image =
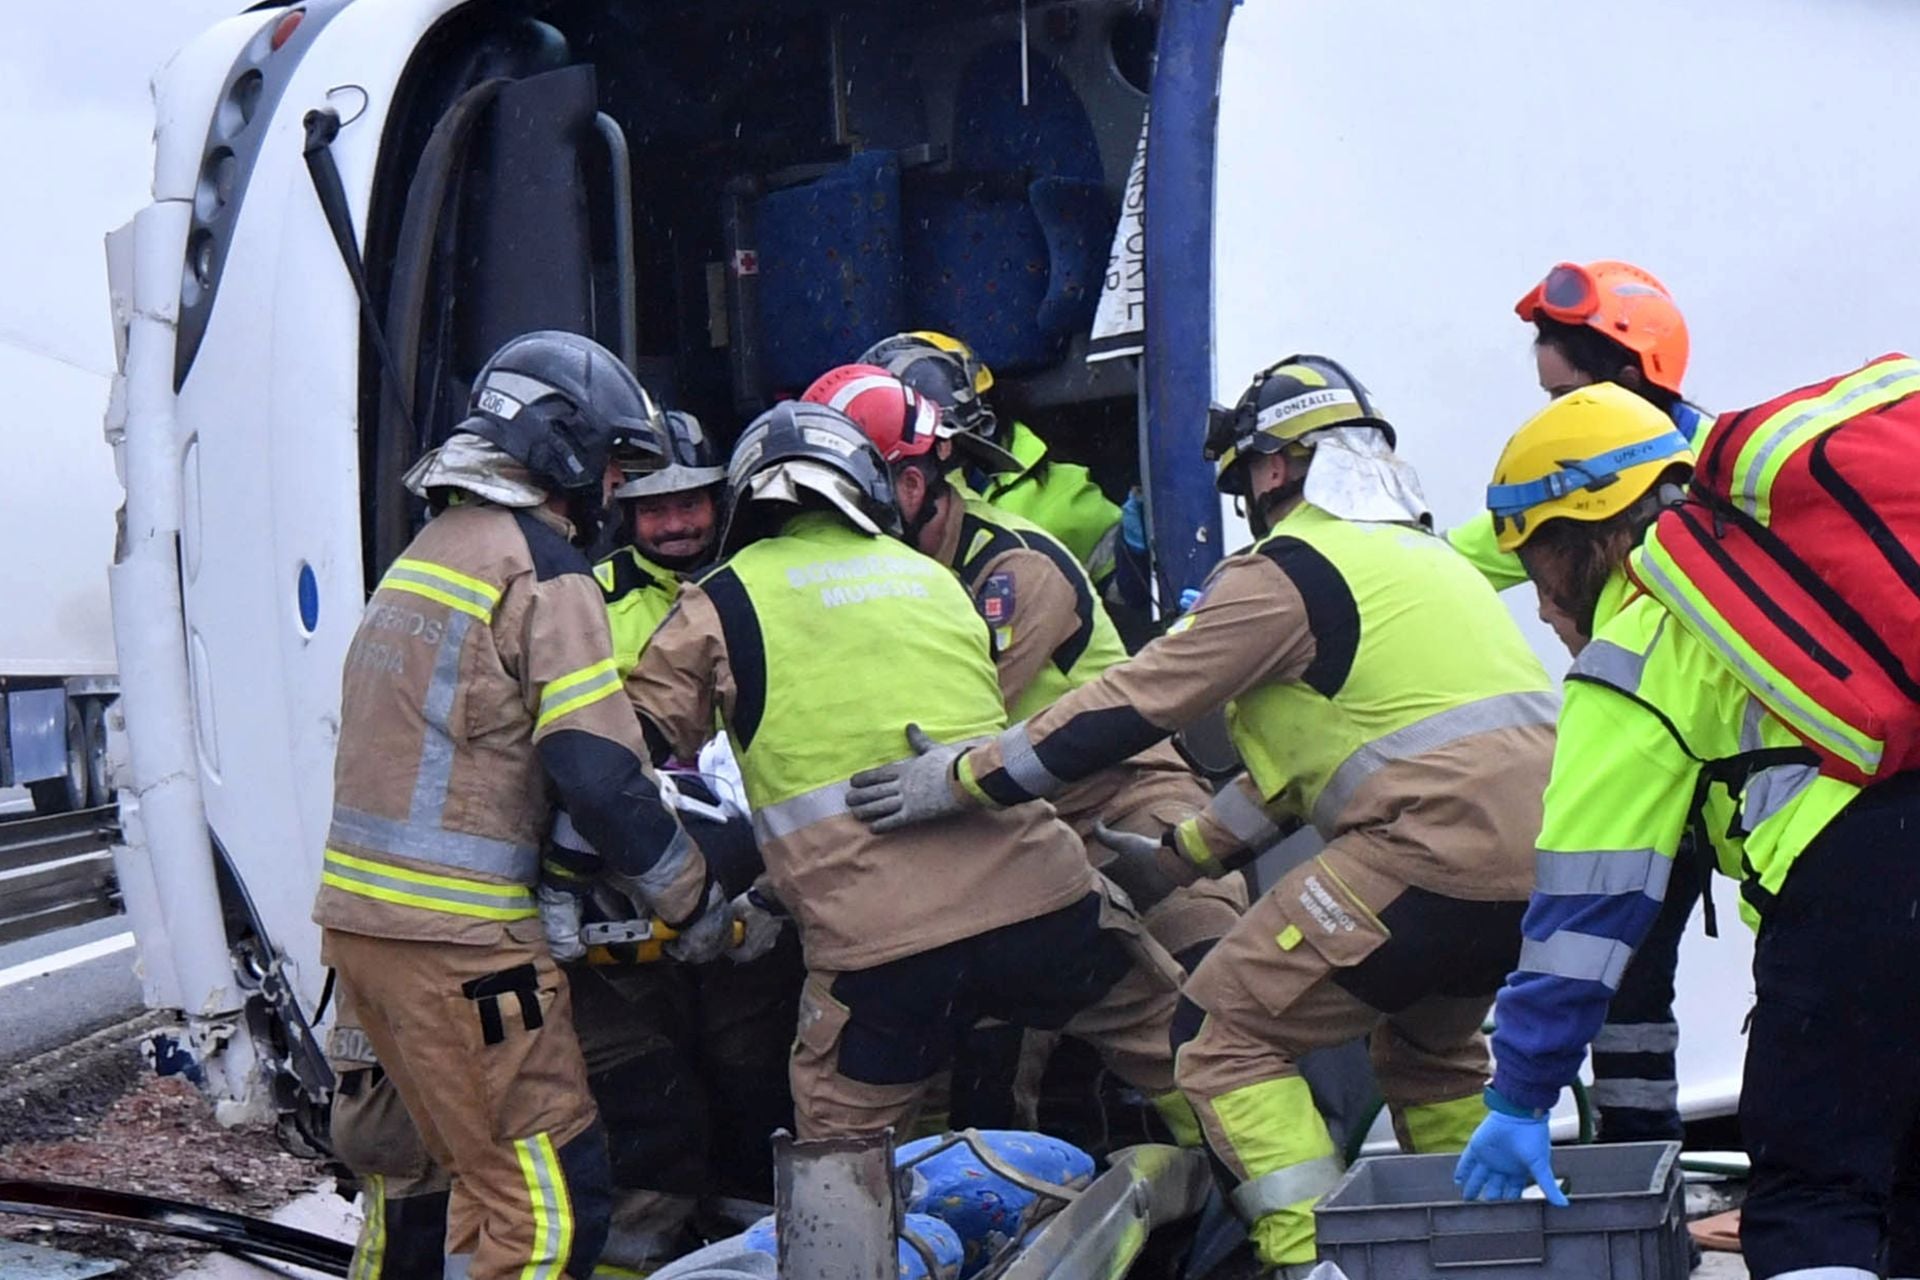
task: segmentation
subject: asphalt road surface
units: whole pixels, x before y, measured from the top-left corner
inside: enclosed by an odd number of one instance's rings
[[[142,1008],[141,989],[133,971],[135,953],[126,917],[117,916],[0,947],[0,1063],[8,1063],[61,1046],[100,1029],[138,1015]]]

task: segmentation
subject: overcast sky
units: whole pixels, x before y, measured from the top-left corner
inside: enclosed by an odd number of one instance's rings
[[[0,290],[0,340],[105,373],[111,370],[112,352],[102,239],[105,233],[129,219],[150,196],[153,115],[148,78],[173,50],[214,21],[244,8],[244,0],[64,0],[53,4],[7,3],[0,52],[0,150],[12,179],[0,210],[6,287]]]
[[[1542,402],[1513,300],[1555,260],[1626,256],[1666,278],[1694,328],[1688,392],[1713,409],[1749,404],[1920,340],[1920,258],[1910,247],[1920,168],[1904,162],[1920,107],[1920,78],[1885,74],[1885,49],[1920,47],[1920,6],[1900,0],[1559,0],[1254,0],[1235,11],[1222,104],[1217,233],[1216,398],[1234,400],[1253,371],[1289,351],[1319,350],[1347,361],[1384,403],[1444,525],[1475,512],[1503,441]],[[175,48],[246,0],[11,0],[0,45],[0,144],[12,181],[0,208],[0,343],[104,374],[112,359],[101,237],[146,201],[152,168],[149,76]],[[6,456],[24,456],[16,414]],[[84,430],[98,430],[90,394]]]

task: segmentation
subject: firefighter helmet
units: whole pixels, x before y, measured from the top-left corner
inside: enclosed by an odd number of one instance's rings
[[[843,413],[861,429],[888,463],[925,455],[934,449],[938,436],[939,408],[931,401],[877,365],[853,364],[836,367],[819,377],[800,397],[805,401],[822,404]]]
[[[1231,410],[1216,406],[1210,415],[1204,456],[1216,463],[1216,487],[1223,493],[1246,495],[1247,487],[1245,459],[1252,453],[1277,453],[1312,432],[1338,426],[1372,426],[1384,432],[1390,445],[1395,444],[1395,431],[1378,411],[1365,387],[1337,362],[1315,354],[1291,355],[1258,374]]]
[[[901,527],[889,471],[878,450],[847,415],[820,403],[785,400],[758,416],[741,435],[726,471],[730,498],[728,518],[720,540],[722,555],[732,551],[762,525],[763,508],[770,504],[801,505],[809,495],[828,503],[856,527],[869,534],[900,534]]]
[[[726,470],[716,446],[693,414],[671,409],[662,414],[664,437],[643,451],[616,450],[616,459],[622,466],[625,478],[614,494],[617,500],[667,494],[707,488],[725,481]]]
[[[609,350],[589,338],[562,331],[542,329],[509,340],[486,362],[472,385],[468,417],[454,429],[485,438],[526,467],[538,482],[561,494],[590,495],[597,505],[602,480],[615,449],[644,450],[649,439],[658,440],[663,426],[658,408],[630,370]]]

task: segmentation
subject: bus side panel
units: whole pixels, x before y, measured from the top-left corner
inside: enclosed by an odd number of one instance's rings
[[[284,952],[302,1008],[313,1010],[323,983],[316,928],[308,921],[329,819],[341,662],[363,607],[356,424],[360,339],[358,304],[302,160],[303,116],[331,106],[345,122],[333,149],[359,232],[364,230],[372,176],[391,92],[422,31],[450,5],[449,0],[351,5],[332,20],[304,57],[278,104],[249,184],[204,337],[178,397],[178,420],[183,443],[183,566],[190,664],[208,820],[273,944]]]

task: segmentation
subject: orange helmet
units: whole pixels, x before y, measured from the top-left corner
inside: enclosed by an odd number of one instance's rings
[[[1615,260],[1602,260],[1582,265],[1564,262],[1557,265],[1516,303],[1515,312],[1525,321],[1534,322],[1542,315],[1565,324],[1589,326],[1638,356],[1643,374],[1652,384],[1679,395],[1689,355],[1689,338],[1684,319],[1665,286],[1653,275],[1633,265]]]
[[[890,463],[927,454],[935,447],[940,416],[937,404],[880,367],[865,363],[839,366],[821,375],[800,397],[805,401],[822,404],[841,412],[852,420]]]

